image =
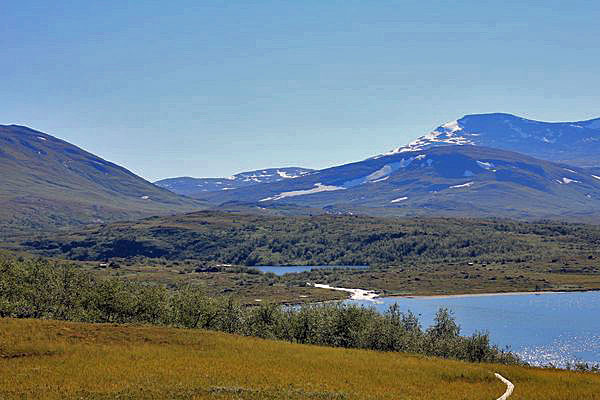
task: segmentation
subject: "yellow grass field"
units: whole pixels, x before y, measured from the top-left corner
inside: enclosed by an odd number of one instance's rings
[[[470,363],[392,353],[307,346],[203,331],[144,326],[69,323],[56,321],[0,319],[0,399],[306,399],[343,399],[436,400],[497,399],[506,387],[492,375],[497,371],[516,384],[516,388],[511,400],[600,399],[600,375],[596,374]]]

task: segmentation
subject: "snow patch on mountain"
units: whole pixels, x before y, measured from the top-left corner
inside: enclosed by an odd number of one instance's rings
[[[487,169],[485,170],[490,170],[495,167],[493,163],[489,162],[487,162],[476,160],[477,164],[482,168]]]
[[[382,178],[390,176],[391,174],[400,169],[405,168],[411,164],[416,158],[414,157],[408,157],[410,158],[403,159],[398,162],[386,164],[378,170],[366,176],[354,179],[344,182],[342,186],[345,188],[349,188],[361,185],[365,183],[378,181],[382,181]]]
[[[390,203],[396,203],[407,200],[409,198],[407,197],[400,197],[402,198],[398,198],[390,201]]]
[[[475,183],[472,181],[470,182],[469,182],[462,184],[450,186],[449,188],[464,188],[472,186]]]
[[[600,180],[600,176],[592,175],[591,176],[593,177],[599,180]]]
[[[395,149],[374,158],[391,155],[399,153],[424,150],[427,146],[435,144],[465,145],[474,144],[474,142],[463,136],[459,136],[458,133],[462,131],[463,128],[458,121],[452,121],[444,124],[433,131],[425,135],[420,137],[404,146]]]
[[[404,152],[419,151],[427,150],[433,147],[449,145],[472,145],[503,149],[526,154],[538,158],[551,161],[565,162],[572,165],[585,166],[589,165],[594,153],[600,148],[600,118],[592,120],[575,122],[544,122],[531,120],[504,113],[466,115],[457,120],[448,122],[434,129],[428,134],[421,136],[407,144],[375,157],[378,158]]]
[[[380,169],[372,173],[365,178],[366,181],[369,181],[378,180],[382,178],[390,175],[393,171],[398,169],[399,167],[396,162],[396,164],[387,164]]]
[[[276,171],[279,176],[285,179],[291,179],[299,177],[305,174],[300,173],[302,174],[299,175],[291,175],[289,174],[285,171],[278,170]]]
[[[382,178],[375,180],[369,182],[371,183],[376,183],[384,181],[388,179],[389,177],[390,176],[386,176]]]
[[[558,180],[557,182],[561,184],[579,183],[580,183],[579,181],[565,177],[563,177],[562,180]]]
[[[457,120],[449,122],[448,122],[441,126],[443,128],[452,133],[462,130],[462,128],[459,124]]]
[[[265,198],[260,200],[260,202],[269,201],[274,201],[283,199],[289,197],[293,197],[307,195],[321,192],[341,190],[346,189],[343,187],[328,185],[324,185],[321,183],[316,183],[314,188],[287,192],[283,192],[275,196]]]

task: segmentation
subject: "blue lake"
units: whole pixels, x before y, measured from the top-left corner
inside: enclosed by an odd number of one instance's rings
[[[271,272],[279,276],[290,273],[298,273],[318,269],[368,269],[368,266],[331,266],[325,265],[327,266],[258,266],[252,267],[264,273]]]
[[[376,307],[380,311],[385,311],[390,304],[397,303],[404,312],[409,310],[418,315],[424,328],[432,324],[436,311],[441,307],[445,307],[453,311],[457,321],[460,325],[462,334],[470,335],[476,330],[489,332],[492,342],[502,348],[508,346],[526,361],[538,366],[552,363],[558,366],[564,366],[566,362],[581,361],[600,363],[600,292],[573,292],[567,293],[526,294],[460,297],[414,298],[378,298],[379,304],[367,301],[350,300],[346,302]]]

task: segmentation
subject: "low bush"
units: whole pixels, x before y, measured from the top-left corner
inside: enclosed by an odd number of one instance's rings
[[[41,318],[84,322],[115,323],[141,323],[206,329],[256,337],[276,339],[299,343],[338,347],[407,352],[479,362],[522,363],[516,356],[490,345],[488,333],[478,332],[469,337],[461,336],[459,328],[449,310],[439,309],[434,325],[424,330],[416,316],[410,312],[404,313],[394,304],[382,315],[374,309],[339,303],[287,307],[272,304],[244,307],[230,297],[216,298],[207,297],[197,288],[187,287],[171,291],[161,286],[130,282],[113,278],[100,279],[73,266],[50,263],[44,260],[19,261],[10,258],[0,259],[0,317]]]

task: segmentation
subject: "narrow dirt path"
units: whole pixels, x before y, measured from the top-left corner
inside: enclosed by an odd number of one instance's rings
[[[507,388],[504,394],[496,400],[507,400],[512,393],[514,389],[514,384],[507,379],[505,378],[501,375],[495,372],[495,376],[499,379],[505,384],[507,385]]]

